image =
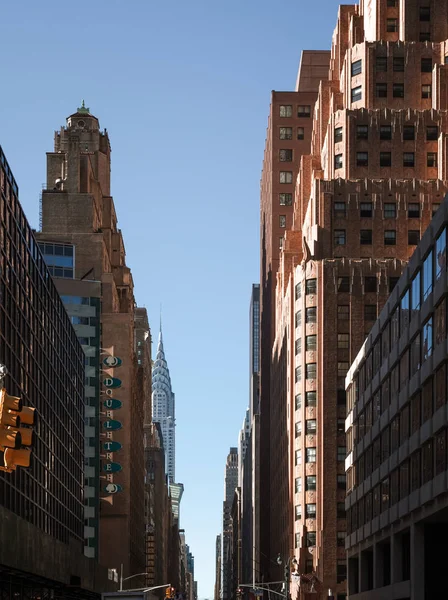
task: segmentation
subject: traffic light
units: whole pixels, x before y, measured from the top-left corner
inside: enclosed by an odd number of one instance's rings
[[[23,405],[21,398],[8,395],[5,389],[0,389],[0,470],[4,471],[11,472],[18,466],[29,467],[31,450],[23,447],[31,447],[33,440],[33,429],[21,426],[26,425],[33,426],[35,417],[35,409]]]

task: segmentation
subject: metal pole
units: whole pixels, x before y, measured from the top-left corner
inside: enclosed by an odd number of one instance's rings
[[[119,591],[122,591],[123,579],[123,563],[121,564],[120,575],[120,587]]]
[[[289,600],[289,596],[290,578],[290,559],[288,558],[285,565],[285,596],[286,600]]]

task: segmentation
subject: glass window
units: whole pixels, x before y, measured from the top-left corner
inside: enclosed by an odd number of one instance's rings
[[[420,368],[421,364],[421,337],[419,333],[411,342],[410,353],[410,368],[411,372],[410,373],[412,377]]]
[[[293,173],[290,171],[280,171],[280,176],[279,176],[281,185],[282,184],[291,184],[293,180]]]
[[[351,66],[351,75],[354,76],[361,74],[362,70],[362,60],[357,60],[353,62]]]
[[[306,337],[306,351],[315,351],[317,347],[317,336],[315,335],[309,335],[307,336]]]
[[[437,152],[428,152],[427,155],[427,167],[437,167]]]
[[[337,451],[337,461],[340,462],[344,462],[347,454],[345,446],[338,446]]]
[[[334,230],[334,244],[337,245],[345,245],[346,243],[346,230],[342,230],[338,229],[339,230]]]
[[[297,493],[301,493],[302,491],[302,479],[301,477],[297,477],[295,480],[295,492]]]
[[[338,377],[345,377],[350,366],[349,362],[345,361],[338,361],[338,369],[337,373]]]
[[[343,155],[341,154],[337,154],[334,158],[334,167],[337,171],[337,169],[341,169],[343,166]]]
[[[446,245],[447,247],[446,238],[446,229],[443,229],[436,241],[435,249],[436,253],[435,268],[435,272],[436,280],[440,279],[441,275],[446,269]]]
[[[298,108],[297,116],[300,117],[305,118],[309,118],[311,114],[311,106],[309,105],[299,105]]]
[[[364,202],[360,204],[360,216],[364,218],[368,218],[372,217],[373,213],[373,203],[371,202]]]
[[[398,19],[394,18],[388,18],[386,22],[386,28],[387,32],[397,32],[398,30]]]
[[[368,166],[368,153],[366,152],[357,152],[356,157],[356,162],[357,166]]]
[[[427,126],[426,129],[426,140],[429,141],[436,141],[438,138],[439,133],[438,132],[438,126]]]
[[[296,438],[301,436],[302,432],[302,423],[301,421],[297,421],[295,425],[295,436]]]
[[[387,56],[376,56],[376,60],[375,64],[376,68],[376,72],[387,72]]]
[[[350,316],[350,309],[349,305],[338,305],[338,320],[349,320]]]
[[[403,127],[403,140],[414,140],[415,138],[415,127],[412,125],[408,125]]]
[[[314,519],[316,516],[316,504],[306,504],[306,518],[309,518]]]
[[[334,211],[335,217],[337,217],[342,218],[346,216],[346,203],[344,202],[335,202],[334,205]]]
[[[317,392],[315,391],[310,391],[305,393],[305,403],[306,407],[315,407],[317,404]]]
[[[373,233],[371,229],[366,229],[368,230],[360,230],[360,244],[363,245],[372,245],[372,239]]]
[[[440,207],[440,203],[433,203],[432,206],[432,216],[434,216]]]
[[[421,31],[419,35],[419,41],[422,42],[430,41],[430,32],[428,31]]]
[[[301,365],[298,365],[295,370],[295,381],[296,383],[300,382],[302,377],[301,372]]]
[[[280,117],[292,117],[292,105],[280,105],[279,109],[280,111]]]
[[[391,152],[380,152],[380,166],[383,167],[390,167],[391,165]]]
[[[430,6],[420,6],[419,9],[419,20],[422,22],[429,22],[431,17],[430,12]]]
[[[306,476],[306,491],[315,491],[316,489],[316,475]]]
[[[446,436],[447,432],[444,428],[443,430],[436,434],[434,438],[435,462],[435,475],[438,475],[446,471],[447,467],[447,443]]]
[[[61,295],[61,298],[65,305],[66,304],[74,304],[89,305],[90,303],[90,298],[88,297],[83,297],[67,295]]]
[[[423,266],[423,301],[425,301],[432,291],[433,287],[433,250],[428,255],[424,261]]]
[[[402,83],[394,83],[393,86],[393,97],[396,98],[404,98],[404,84]]]
[[[356,134],[357,139],[360,140],[367,140],[368,138],[368,125],[357,125]]]
[[[312,547],[316,545],[316,532],[311,531],[307,531],[306,536],[306,543],[307,547]]]
[[[364,279],[364,283],[365,291],[366,293],[373,292],[377,293],[377,277],[367,276]]]
[[[415,165],[415,153],[413,152],[407,152],[403,153],[403,166],[406,167],[414,167]]]
[[[411,307],[412,311],[417,311],[420,309],[421,301],[421,279],[419,271],[412,281],[411,288]]]
[[[300,548],[301,544],[301,534],[299,533],[295,533],[295,548]]]
[[[280,134],[279,136],[281,140],[292,140],[292,127],[280,127]]]
[[[376,321],[377,315],[377,309],[376,305],[365,305],[364,308],[364,320],[367,321]]]
[[[306,448],[306,462],[308,463],[312,463],[316,462],[316,448],[314,447],[308,447],[310,448]]]
[[[376,86],[376,97],[381,98],[387,98],[387,83],[377,83]]]
[[[317,279],[313,278],[314,279],[307,279],[306,282],[306,295],[312,295],[316,294],[317,290]]]
[[[408,233],[408,245],[418,245],[418,244],[420,240],[420,231],[418,230],[409,230]]]
[[[337,518],[345,518],[346,514],[345,509],[345,503],[343,502],[338,502],[337,505]]]
[[[434,315],[434,324],[435,330],[434,335],[435,341],[435,345],[437,345],[444,342],[446,338],[446,302],[444,298],[440,304],[436,307]]]
[[[432,88],[431,84],[425,84],[423,85],[422,86],[422,91],[421,95],[423,99],[430,99],[432,96]]]
[[[394,56],[393,59],[393,71],[396,72],[404,72],[405,61],[404,60],[404,56]]]
[[[338,349],[349,349],[349,334],[347,333],[338,333]]]
[[[336,127],[334,131],[334,141],[335,143],[342,142],[343,138],[343,128],[341,127]]]
[[[297,338],[295,342],[295,353],[296,355],[300,353],[301,353],[301,338]]]
[[[408,206],[408,218],[419,218],[420,216],[420,207],[419,203],[409,203]]]
[[[297,130],[297,139],[300,140],[304,140],[305,138],[305,129],[302,127],[298,127]]]
[[[293,151],[290,149],[280,149],[279,154],[279,158],[280,162],[291,162],[293,159]]]
[[[310,363],[306,364],[306,379],[315,379],[316,377],[316,371],[317,367],[316,363]]]
[[[301,398],[301,394],[296,394],[295,399],[295,410],[297,410],[301,409],[302,402]]]
[[[302,451],[299,449],[295,451],[295,465],[297,466],[302,464]]]
[[[432,71],[432,58],[421,58],[421,72],[426,72],[431,73]]]
[[[279,227],[281,228],[285,228],[286,226],[286,215],[279,215]]]
[[[396,230],[385,230],[384,233],[384,245],[396,245]]]
[[[425,324],[423,327],[423,331],[422,333],[423,337],[422,360],[424,361],[431,356],[433,348],[433,318],[431,317]]]
[[[317,319],[317,307],[310,307],[306,308],[306,323],[316,323]]]
[[[296,505],[295,508],[295,520],[300,520],[302,517],[302,509],[301,505]]]
[[[385,203],[384,206],[384,218],[396,218],[396,203]]]
[[[344,276],[342,277],[338,277],[338,285],[337,289],[338,293],[346,293],[350,291],[349,281],[350,283],[350,281],[348,276]]]
[[[279,201],[280,205],[285,206],[291,206],[292,204],[292,194],[290,193],[280,193],[279,196]]]
[[[409,325],[410,319],[410,293],[408,289],[401,299],[400,304],[400,332],[402,335]]]
[[[425,381],[422,390],[422,423],[426,422],[426,421],[432,417],[433,413],[433,378],[431,377]]]
[[[392,129],[390,125],[384,125],[380,126],[380,139],[383,140],[391,140],[392,138]]]
[[[295,300],[299,300],[301,297],[301,284],[299,283],[297,283],[295,287]]]
[[[307,419],[306,422],[306,434],[308,435],[312,435],[316,434],[317,427],[316,420],[314,419]]]
[[[354,88],[352,88],[351,93],[351,101],[354,102],[360,101],[362,98],[362,86],[358,86]]]

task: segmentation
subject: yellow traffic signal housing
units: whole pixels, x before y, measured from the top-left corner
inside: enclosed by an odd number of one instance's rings
[[[18,466],[29,467],[31,452],[29,449],[21,448],[23,446],[31,446],[33,441],[33,429],[26,427],[22,427],[22,425],[33,425],[35,417],[35,409],[27,406],[23,406],[21,398],[8,395],[5,389],[0,389],[0,470],[11,472]]]

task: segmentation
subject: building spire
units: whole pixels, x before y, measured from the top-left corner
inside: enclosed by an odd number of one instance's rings
[[[79,113],[86,114],[90,114],[90,109],[85,106],[85,102],[83,98],[81,106],[82,107],[78,107],[77,112]]]

